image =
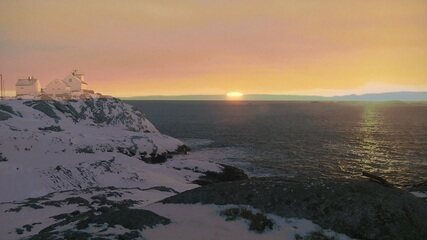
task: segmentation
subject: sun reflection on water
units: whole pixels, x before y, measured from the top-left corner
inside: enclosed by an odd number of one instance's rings
[[[358,160],[352,161],[340,161],[340,169],[352,175],[358,175],[365,171],[373,173],[384,174],[388,173],[392,171],[388,154],[385,147],[385,141],[382,137],[385,130],[385,126],[380,109],[381,106],[374,104],[366,104],[361,117],[359,128],[356,132],[354,137],[357,139],[354,146],[350,153],[356,155]]]

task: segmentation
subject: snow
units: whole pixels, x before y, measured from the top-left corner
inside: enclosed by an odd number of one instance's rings
[[[427,198],[427,192],[409,192],[412,194],[416,197],[419,198]]]
[[[254,239],[258,240],[267,239],[278,239],[282,240],[291,239],[295,239],[296,234],[303,237],[315,232],[320,232],[327,236],[333,237],[338,240],[352,239],[343,234],[339,234],[332,231],[323,229],[319,226],[308,220],[291,218],[286,219],[272,214],[265,214],[268,218],[272,219],[275,224],[272,230],[269,230],[261,234],[253,231],[248,231],[248,222],[244,220],[230,221],[225,221],[224,217],[220,216],[220,212],[226,209],[236,207],[243,207],[234,205],[204,205],[196,204],[192,205],[182,204],[164,204],[158,203],[144,208],[171,219],[172,223],[168,225],[160,226],[152,229],[148,229],[143,232],[143,236],[149,239],[185,239],[189,240],[210,239],[214,240],[218,239],[227,240],[244,239],[249,240]],[[242,206],[255,212],[260,212],[249,206]]]
[[[61,206],[60,208],[56,207],[46,207],[42,209],[38,209],[24,208],[18,212],[13,212],[7,211],[16,206],[13,204],[0,204],[0,233],[1,239],[17,239],[19,237],[16,235],[15,229],[20,228],[27,224],[31,225],[36,222],[31,232],[25,232],[19,236],[20,238],[31,235],[56,222],[51,217],[62,213],[66,213],[74,211],[77,209],[83,210],[85,208],[80,208],[74,204]]]
[[[212,163],[196,162],[184,162],[188,159],[178,159],[162,165],[149,164],[139,159],[139,153],[149,154],[153,152],[160,154],[175,151],[183,142],[160,133],[142,114],[137,112],[129,105],[111,100],[102,101],[100,106],[104,107],[103,111],[108,113],[109,123],[96,123],[93,119],[94,111],[85,110],[85,119],[81,119],[75,122],[70,115],[62,113],[52,106],[54,112],[61,120],[52,118],[19,100],[8,100],[1,103],[12,108],[16,115],[10,114],[14,117],[0,122],[0,153],[9,160],[0,164],[0,189],[2,193],[0,197],[0,202],[19,200],[29,197],[39,196],[54,191],[77,189],[97,186],[138,187],[168,186],[179,191],[187,190],[196,186],[188,183],[197,178],[201,174],[185,169],[178,170],[174,168],[194,167],[200,164],[200,168],[207,170],[212,169],[217,170],[218,166]],[[74,107],[78,112],[88,108],[86,101],[80,100],[65,103]],[[135,156],[128,156],[117,151],[119,147],[136,149]],[[39,130],[50,126],[59,126],[63,131]],[[87,149],[91,151],[79,153],[80,149]],[[100,102],[94,100],[94,105]]]
[[[27,224],[40,223],[33,226],[31,233],[24,232],[20,237],[35,233],[53,223],[52,216],[77,210],[85,211],[84,208],[74,205],[68,205],[60,207],[49,206],[39,209],[24,207],[18,212],[6,211],[21,205],[24,199],[50,194],[49,200],[58,200],[73,196],[83,197],[89,200],[93,194],[85,194],[85,189],[102,188],[113,186],[120,189],[121,195],[114,200],[133,199],[139,201],[141,207],[158,201],[183,191],[199,186],[193,183],[204,171],[220,171],[221,167],[209,159],[198,159],[200,155],[191,153],[187,155],[175,155],[165,163],[157,164],[150,164],[141,160],[140,153],[167,154],[176,150],[183,142],[162,134],[139,112],[129,105],[115,99],[97,99],[66,101],[44,101],[58,119],[34,108],[37,102],[12,99],[0,102],[0,111],[13,117],[0,122],[0,154],[8,160],[0,162],[0,239],[17,239],[15,229]],[[53,105],[58,103],[65,107],[72,106],[82,117],[76,120],[69,112],[62,112]],[[118,151],[118,147],[135,149],[135,154],[127,155]],[[97,121],[96,115],[105,112],[106,121]],[[171,191],[159,191],[155,187],[163,187]],[[58,130],[46,130],[53,126]],[[92,149],[89,151],[78,151],[86,148]]]
[[[71,197],[80,197],[89,201],[90,203],[92,197],[99,194],[112,193],[107,199],[115,201],[128,200],[133,200],[137,201],[136,207],[141,208],[177,193],[161,191],[153,189],[129,188],[116,188],[112,189],[96,189],[74,190],[52,193],[46,196],[46,200],[39,200],[36,204],[44,208],[35,209],[24,204],[27,202],[0,203],[0,210],[1,214],[0,221],[0,233],[1,239],[14,239],[18,238],[15,231],[16,228],[20,228],[27,224],[31,225],[37,223],[31,232],[25,232],[19,235],[20,238],[34,234],[52,224],[56,221],[50,217],[65,213],[70,213],[77,210],[83,212],[90,210],[86,207],[75,204],[65,204],[63,203],[59,206],[46,205],[42,202],[51,201],[57,201],[59,202]],[[17,211],[12,211],[10,210],[17,207],[21,207],[21,210]]]

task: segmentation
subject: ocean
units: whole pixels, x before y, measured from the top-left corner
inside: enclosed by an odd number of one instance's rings
[[[214,159],[242,167],[253,175],[270,175],[305,176],[320,178],[351,178],[360,176],[365,171],[378,175],[399,186],[407,186],[427,180],[427,103],[409,103],[395,102],[385,103],[341,102],[282,102],[197,101],[126,101],[144,112],[148,119],[163,133],[185,141],[200,156],[204,153],[217,156]]]

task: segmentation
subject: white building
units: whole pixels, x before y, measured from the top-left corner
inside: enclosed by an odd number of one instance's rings
[[[87,89],[87,84],[84,80],[84,74],[80,73],[76,70],[75,70],[63,80],[66,84],[70,86],[71,92],[82,92]]]
[[[83,93],[87,88],[87,84],[84,80],[84,74],[80,73],[76,70],[62,80],[55,80],[50,82],[44,89],[44,94],[57,97],[59,96],[74,95]]]
[[[41,92],[41,86],[39,80],[31,76],[26,79],[18,79],[18,80],[16,84],[16,96],[39,96]]]
[[[63,80],[54,80],[49,83],[48,83],[44,89],[44,94],[57,97],[71,94],[71,87]]]

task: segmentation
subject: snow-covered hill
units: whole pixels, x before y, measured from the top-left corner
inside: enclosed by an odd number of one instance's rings
[[[14,230],[27,221],[29,225],[32,219],[38,219],[38,228],[43,228],[52,222],[49,214],[29,211],[8,211],[9,208],[16,208],[29,199],[56,194],[69,191],[86,192],[90,189],[98,189],[98,194],[107,193],[110,188],[126,189],[126,193],[137,196],[138,201],[145,205],[175,194],[199,186],[192,182],[208,171],[220,171],[222,166],[206,161],[197,161],[186,155],[188,148],[179,140],[162,134],[147,120],[141,112],[115,98],[105,98],[93,97],[88,99],[76,100],[7,100],[0,102],[0,233],[1,239],[14,239],[35,233],[34,232],[18,233]],[[74,207],[66,204],[52,206],[56,212],[63,213]]]
[[[175,187],[180,191],[190,188],[187,183],[191,181],[184,178],[185,173],[176,170],[180,164],[190,164],[188,161],[183,163],[178,160],[166,163],[162,167],[151,164],[164,162],[174,154],[187,152],[186,146],[180,141],[162,134],[138,111],[131,106],[113,98],[92,98],[83,100],[58,101],[52,100],[9,100],[0,102],[0,152],[1,156],[0,169],[0,202],[19,200],[29,197],[38,196],[55,191],[111,186],[122,187],[151,187],[157,185]]]

